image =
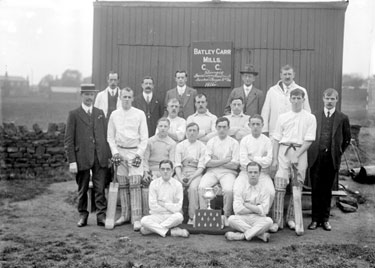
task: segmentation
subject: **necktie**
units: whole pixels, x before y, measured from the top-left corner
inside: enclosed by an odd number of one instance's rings
[[[327,111],[327,118],[330,118],[330,111]]]
[[[148,94],[146,97],[146,101],[149,105],[150,101],[150,98]]]
[[[87,111],[88,116],[91,116],[91,112],[89,108]]]

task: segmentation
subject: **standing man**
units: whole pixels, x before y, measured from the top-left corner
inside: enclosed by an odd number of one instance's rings
[[[226,114],[230,114],[231,108],[230,106],[233,99],[240,97],[243,99],[243,113],[247,115],[251,116],[255,114],[260,114],[264,101],[264,92],[254,87],[253,84],[258,73],[252,64],[246,64],[244,69],[240,70],[241,78],[243,82],[243,86],[233,89],[228,99],[224,112]]]
[[[233,208],[233,185],[237,175],[237,171],[239,164],[239,145],[237,141],[229,136],[228,135],[230,124],[228,118],[222,117],[216,120],[216,125],[217,135],[208,141],[206,152],[206,163],[207,171],[203,176],[199,185],[200,205],[201,209],[207,209],[207,202],[203,197],[206,187],[212,187],[219,182],[223,190],[224,207],[225,225],[228,226],[228,217],[232,214]]]
[[[147,76],[143,78],[142,87],[143,93],[134,98],[134,102],[133,106],[141,110],[145,113],[147,120],[147,124],[149,133],[149,137],[152,137],[155,133],[157,123],[158,119],[163,116],[164,108],[162,101],[160,101],[156,94],[153,93],[154,87],[154,82],[152,76]]]
[[[258,163],[261,167],[259,178],[259,183],[262,187],[264,194],[267,194],[269,198],[269,205],[271,206],[273,202],[275,194],[275,190],[273,182],[269,174],[269,168],[272,162],[272,143],[270,139],[266,136],[261,133],[263,125],[263,118],[259,115],[253,115],[249,121],[249,125],[252,133],[248,135],[243,138],[240,143],[240,161],[241,171],[238,177],[235,182],[235,186],[238,182],[240,184],[247,180],[248,176],[246,168],[250,162],[254,162]]]
[[[199,126],[195,123],[191,123],[187,125],[186,131],[187,139],[176,145],[175,166],[176,178],[181,182],[184,187],[188,187],[189,211],[189,219],[188,224],[193,224],[193,219],[196,211],[199,207],[199,196],[198,189],[205,166],[205,157],[206,147],[201,141],[197,140],[199,131]]]
[[[189,116],[187,120],[187,124],[189,124],[193,122],[198,124],[199,128],[199,132],[198,137],[199,140],[206,144],[210,138],[211,138],[216,135],[216,130],[215,125],[217,118],[214,114],[210,113],[208,109],[207,108],[207,96],[204,94],[198,94],[195,98],[195,103],[196,109],[197,111],[193,114]]]
[[[301,89],[304,93],[304,98],[303,109],[311,113],[308,96],[306,89],[298,85],[294,82],[295,74],[294,69],[290,65],[286,65],[281,67],[280,72],[280,76],[281,80],[277,82],[277,84],[273,86],[268,90],[261,114],[264,120],[264,124],[263,131],[267,136],[272,137],[274,132],[277,119],[280,114],[285,113],[291,111],[290,96],[291,91],[297,88]]]
[[[177,143],[185,139],[186,125],[186,120],[183,118],[178,116],[179,111],[180,107],[179,101],[177,99],[173,98],[168,101],[167,107],[167,111],[168,113],[167,118],[170,122],[170,126],[168,132],[168,136],[173,139]],[[156,133],[158,133],[158,130],[156,130]]]
[[[176,98],[179,102],[180,106],[178,116],[186,119],[192,114],[194,113],[194,102],[197,92],[195,89],[191,88],[186,85],[187,79],[187,72],[183,70],[177,70],[175,74],[175,78],[177,85],[176,87],[167,91],[165,98],[165,105],[167,105],[170,99]]]
[[[118,97],[119,90],[118,86],[119,82],[119,78],[118,73],[111,71],[108,76],[108,87],[102,91],[97,94],[95,101],[94,106],[102,110],[103,110],[107,123],[108,121],[110,116],[112,112],[121,106],[121,102],[119,98]]]
[[[316,113],[317,123],[316,140],[312,144],[308,152],[312,190],[312,221],[307,229],[314,230],[321,225],[325,231],[330,231],[331,227],[329,220],[332,192],[332,187],[339,170],[342,155],[350,143],[351,137],[349,120],[347,116],[336,109],[336,104],[338,100],[338,92],[332,88],[328,88],[323,93],[324,110]]]
[[[122,106],[113,112],[109,120],[108,127],[108,141],[114,160],[120,162],[117,171],[117,176],[119,183],[119,192],[121,203],[121,217],[116,221],[115,225],[121,225],[130,220],[130,210],[131,212],[131,220],[134,230],[140,230],[140,220],[142,216],[142,209],[141,182],[143,174],[143,165],[141,164],[147,144],[148,136],[147,122],[144,112],[136,108],[132,107],[133,97],[133,90],[127,87],[120,90],[120,98]],[[130,198],[129,195],[129,187],[130,189]]]
[[[250,133],[249,122],[249,120],[250,116],[243,113],[243,101],[242,97],[235,97],[237,98],[233,98],[230,105],[231,111],[229,115],[225,115],[224,117],[228,118],[230,122],[230,126],[229,135],[234,138],[239,142],[240,142],[243,137]]]
[[[173,163],[175,160],[175,151],[176,143],[173,139],[168,136],[168,130],[170,124],[168,118],[163,117],[158,120],[157,127],[157,133],[152,137],[148,139],[148,142],[144,157],[144,172],[148,172],[151,173],[152,177],[160,177],[159,168],[160,159],[169,159]]]
[[[233,206],[235,215],[229,216],[229,226],[241,232],[240,233],[234,232],[226,232],[225,237],[229,240],[245,240],[250,241],[253,237],[257,237],[265,242],[269,242],[270,235],[267,232],[272,224],[272,219],[266,216],[271,206],[270,200],[266,190],[264,189],[264,185],[259,184],[259,179],[262,166],[255,162],[249,162],[246,168],[247,178],[234,186],[234,197]]]
[[[189,233],[186,229],[182,229],[175,227],[182,223],[183,219],[182,211],[183,195],[183,189],[181,183],[172,177],[173,169],[173,163],[169,160],[162,160],[159,165],[161,177],[158,178],[152,181],[149,188],[149,199],[150,215],[143,217],[141,221],[142,227],[140,231],[144,235],[156,233],[165,238],[169,234],[172,236],[189,237]]]
[[[307,150],[315,139],[316,131],[316,121],[315,116],[303,109],[304,98],[305,94],[302,89],[297,88],[290,92],[290,101],[292,104],[292,110],[286,113],[280,115],[276,123],[275,131],[273,135],[273,158],[271,167],[273,171],[277,170],[274,180],[276,192],[273,215],[274,225],[271,230],[276,231],[283,228],[284,224],[283,216],[284,206],[284,200],[286,188],[290,181],[291,173],[291,169],[297,167],[297,178],[301,188],[305,180],[305,175],[308,164],[307,161]],[[295,221],[293,205],[293,199],[290,200],[288,209],[287,218],[287,222],[290,229],[295,229]]]
[[[105,177],[110,155],[110,153],[106,137],[107,132],[105,117],[103,111],[97,108],[93,107],[93,104],[96,92],[94,84],[83,84],[81,87],[81,97],[82,103],[80,107],[74,110],[69,112],[65,136],[65,147],[69,164],[69,171],[76,175],[76,181],[78,185],[78,211],[80,215],[80,219],[77,226],[82,227],[86,225],[89,213],[87,210],[87,193],[89,185],[90,175],[90,169],[92,172],[92,177],[95,194],[95,204],[97,208],[97,223],[100,227],[105,225],[106,200],[104,191],[105,187]]]

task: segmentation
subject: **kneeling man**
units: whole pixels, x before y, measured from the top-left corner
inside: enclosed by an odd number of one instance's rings
[[[186,229],[174,228],[175,227],[182,223],[183,219],[182,211],[183,195],[183,188],[180,182],[173,178],[172,179],[173,163],[169,160],[162,160],[159,165],[161,177],[152,181],[149,188],[149,199],[150,215],[146,216],[141,219],[141,233],[144,235],[156,233],[163,237],[169,234],[172,236],[188,237],[189,233]]]
[[[234,196],[233,207],[235,214],[229,217],[229,226],[241,232],[240,233],[234,232],[226,232],[225,237],[229,240],[250,240],[256,236],[265,242],[269,241],[270,234],[267,232],[273,223],[272,219],[266,216],[270,207],[270,198],[264,186],[258,183],[261,170],[261,166],[255,162],[249,162],[246,169],[247,169],[248,180],[244,180],[242,184],[235,184],[233,192],[234,192]]]

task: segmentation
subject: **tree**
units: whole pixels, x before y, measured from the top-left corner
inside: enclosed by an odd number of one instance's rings
[[[365,83],[366,79],[365,79],[359,75],[355,74],[344,74],[343,77],[343,83],[342,81],[343,86],[348,87],[354,87],[352,88],[357,89],[359,88]]]
[[[54,86],[55,82],[53,75],[49,74],[47,74],[41,79],[38,85],[39,89],[40,92],[45,93],[49,93],[51,90],[51,86]]]
[[[81,83],[82,79],[82,75],[78,70],[74,70],[68,69],[67,70],[63,72],[61,79],[61,86],[74,87],[79,87]]]

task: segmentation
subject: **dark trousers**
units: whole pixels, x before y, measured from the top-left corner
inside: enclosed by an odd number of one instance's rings
[[[106,177],[107,169],[100,166],[100,165],[97,157],[95,153],[94,165],[91,169],[92,173],[93,188],[95,196],[95,205],[97,209],[97,219],[101,219],[105,218],[106,209],[105,186],[105,181]],[[76,181],[78,185],[78,211],[81,217],[87,218],[89,213],[87,209],[87,192],[89,187],[90,173],[90,169],[79,171],[76,175]]]
[[[310,171],[311,182],[312,190],[312,221],[321,222],[328,221],[330,213],[332,193],[332,187],[335,180],[336,175],[337,171],[334,170],[331,152],[319,152],[318,158],[315,163],[312,167]]]

